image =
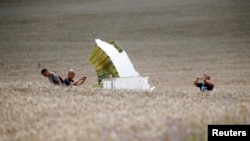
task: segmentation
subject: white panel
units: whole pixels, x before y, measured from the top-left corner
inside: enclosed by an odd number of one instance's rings
[[[95,40],[97,44],[110,58],[116,68],[117,71],[120,77],[128,77],[139,76],[139,73],[135,70],[133,65],[130,60],[126,52],[123,50],[121,53],[112,45],[99,39],[97,39]]]
[[[147,90],[151,91],[155,88],[154,87],[150,87],[150,85],[148,83],[148,78],[146,77],[129,77],[125,78],[110,78],[104,79],[102,80],[103,86],[104,88],[108,89],[112,88],[115,89],[121,89],[138,90]]]

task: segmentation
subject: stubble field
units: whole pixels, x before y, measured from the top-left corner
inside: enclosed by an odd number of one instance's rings
[[[207,140],[207,124],[250,124],[250,28],[250,2],[243,0],[234,1],[230,0],[154,0],[75,0],[70,2],[55,0],[50,1],[26,0],[22,1],[16,0],[0,0],[0,71],[1,75],[0,84],[0,141],[16,140],[23,141],[42,141],[46,140],[57,141],[113,141],[172,141]],[[96,37],[105,40],[117,40],[126,51],[135,67],[141,76],[148,76],[150,85],[157,87],[153,92],[143,92],[120,90],[104,90],[93,86],[97,83],[97,77],[94,68],[88,61]],[[51,86],[46,78],[41,76],[39,71],[43,68],[47,68],[56,72],[64,77],[70,68],[75,70],[78,78],[82,74],[87,76],[87,81],[83,86],[70,88]],[[207,93],[200,93],[198,88],[193,86],[193,82],[197,76],[203,75],[205,73],[210,74],[215,85],[214,91]]]

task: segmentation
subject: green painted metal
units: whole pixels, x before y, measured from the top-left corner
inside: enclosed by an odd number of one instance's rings
[[[95,68],[98,78],[98,82],[99,86],[102,86],[101,81],[106,78],[111,78],[111,77],[115,78],[119,77],[119,75],[114,65],[107,54],[100,48],[99,48],[96,43],[93,48],[91,55],[90,53],[89,61]],[[107,42],[111,44],[120,52],[124,51],[123,50],[118,43],[118,42],[112,40],[112,41]]]

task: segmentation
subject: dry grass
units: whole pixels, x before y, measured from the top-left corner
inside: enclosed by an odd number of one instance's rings
[[[206,140],[207,124],[250,124],[250,118],[250,63],[249,30],[250,22],[249,7],[250,3],[246,1],[237,1],[223,0],[219,2],[215,0],[207,1],[195,0],[187,1],[143,0],[130,1],[120,0],[113,1],[109,0],[103,1],[78,0],[71,2],[56,1],[56,0],[46,2],[25,0],[25,1],[12,0],[7,2],[3,0],[0,4],[0,71],[1,75],[0,86],[0,140],[21,140],[25,141],[62,140],[67,140],[109,141],[113,140],[126,141],[141,140],[145,141]],[[127,52],[130,58],[141,75],[150,77],[150,83],[157,87],[152,93],[145,92],[110,90],[105,90],[93,87],[98,81],[93,67],[87,61],[96,37],[105,40],[114,39],[118,41]],[[44,67],[54,70],[64,77],[69,68],[75,69],[78,77],[82,74],[86,74],[88,78],[85,85],[80,87],[65,88],[50,86],[47,80],[40,75],[40,69]],[[201,93],[192,84],[196,76],[204,73],[211,74],[216,87],[212,93]]]

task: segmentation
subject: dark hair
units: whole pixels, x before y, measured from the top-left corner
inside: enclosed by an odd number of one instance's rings
[[[42,69],[41,72],[42,75],[44,73],[49,70],[46,69]]]

